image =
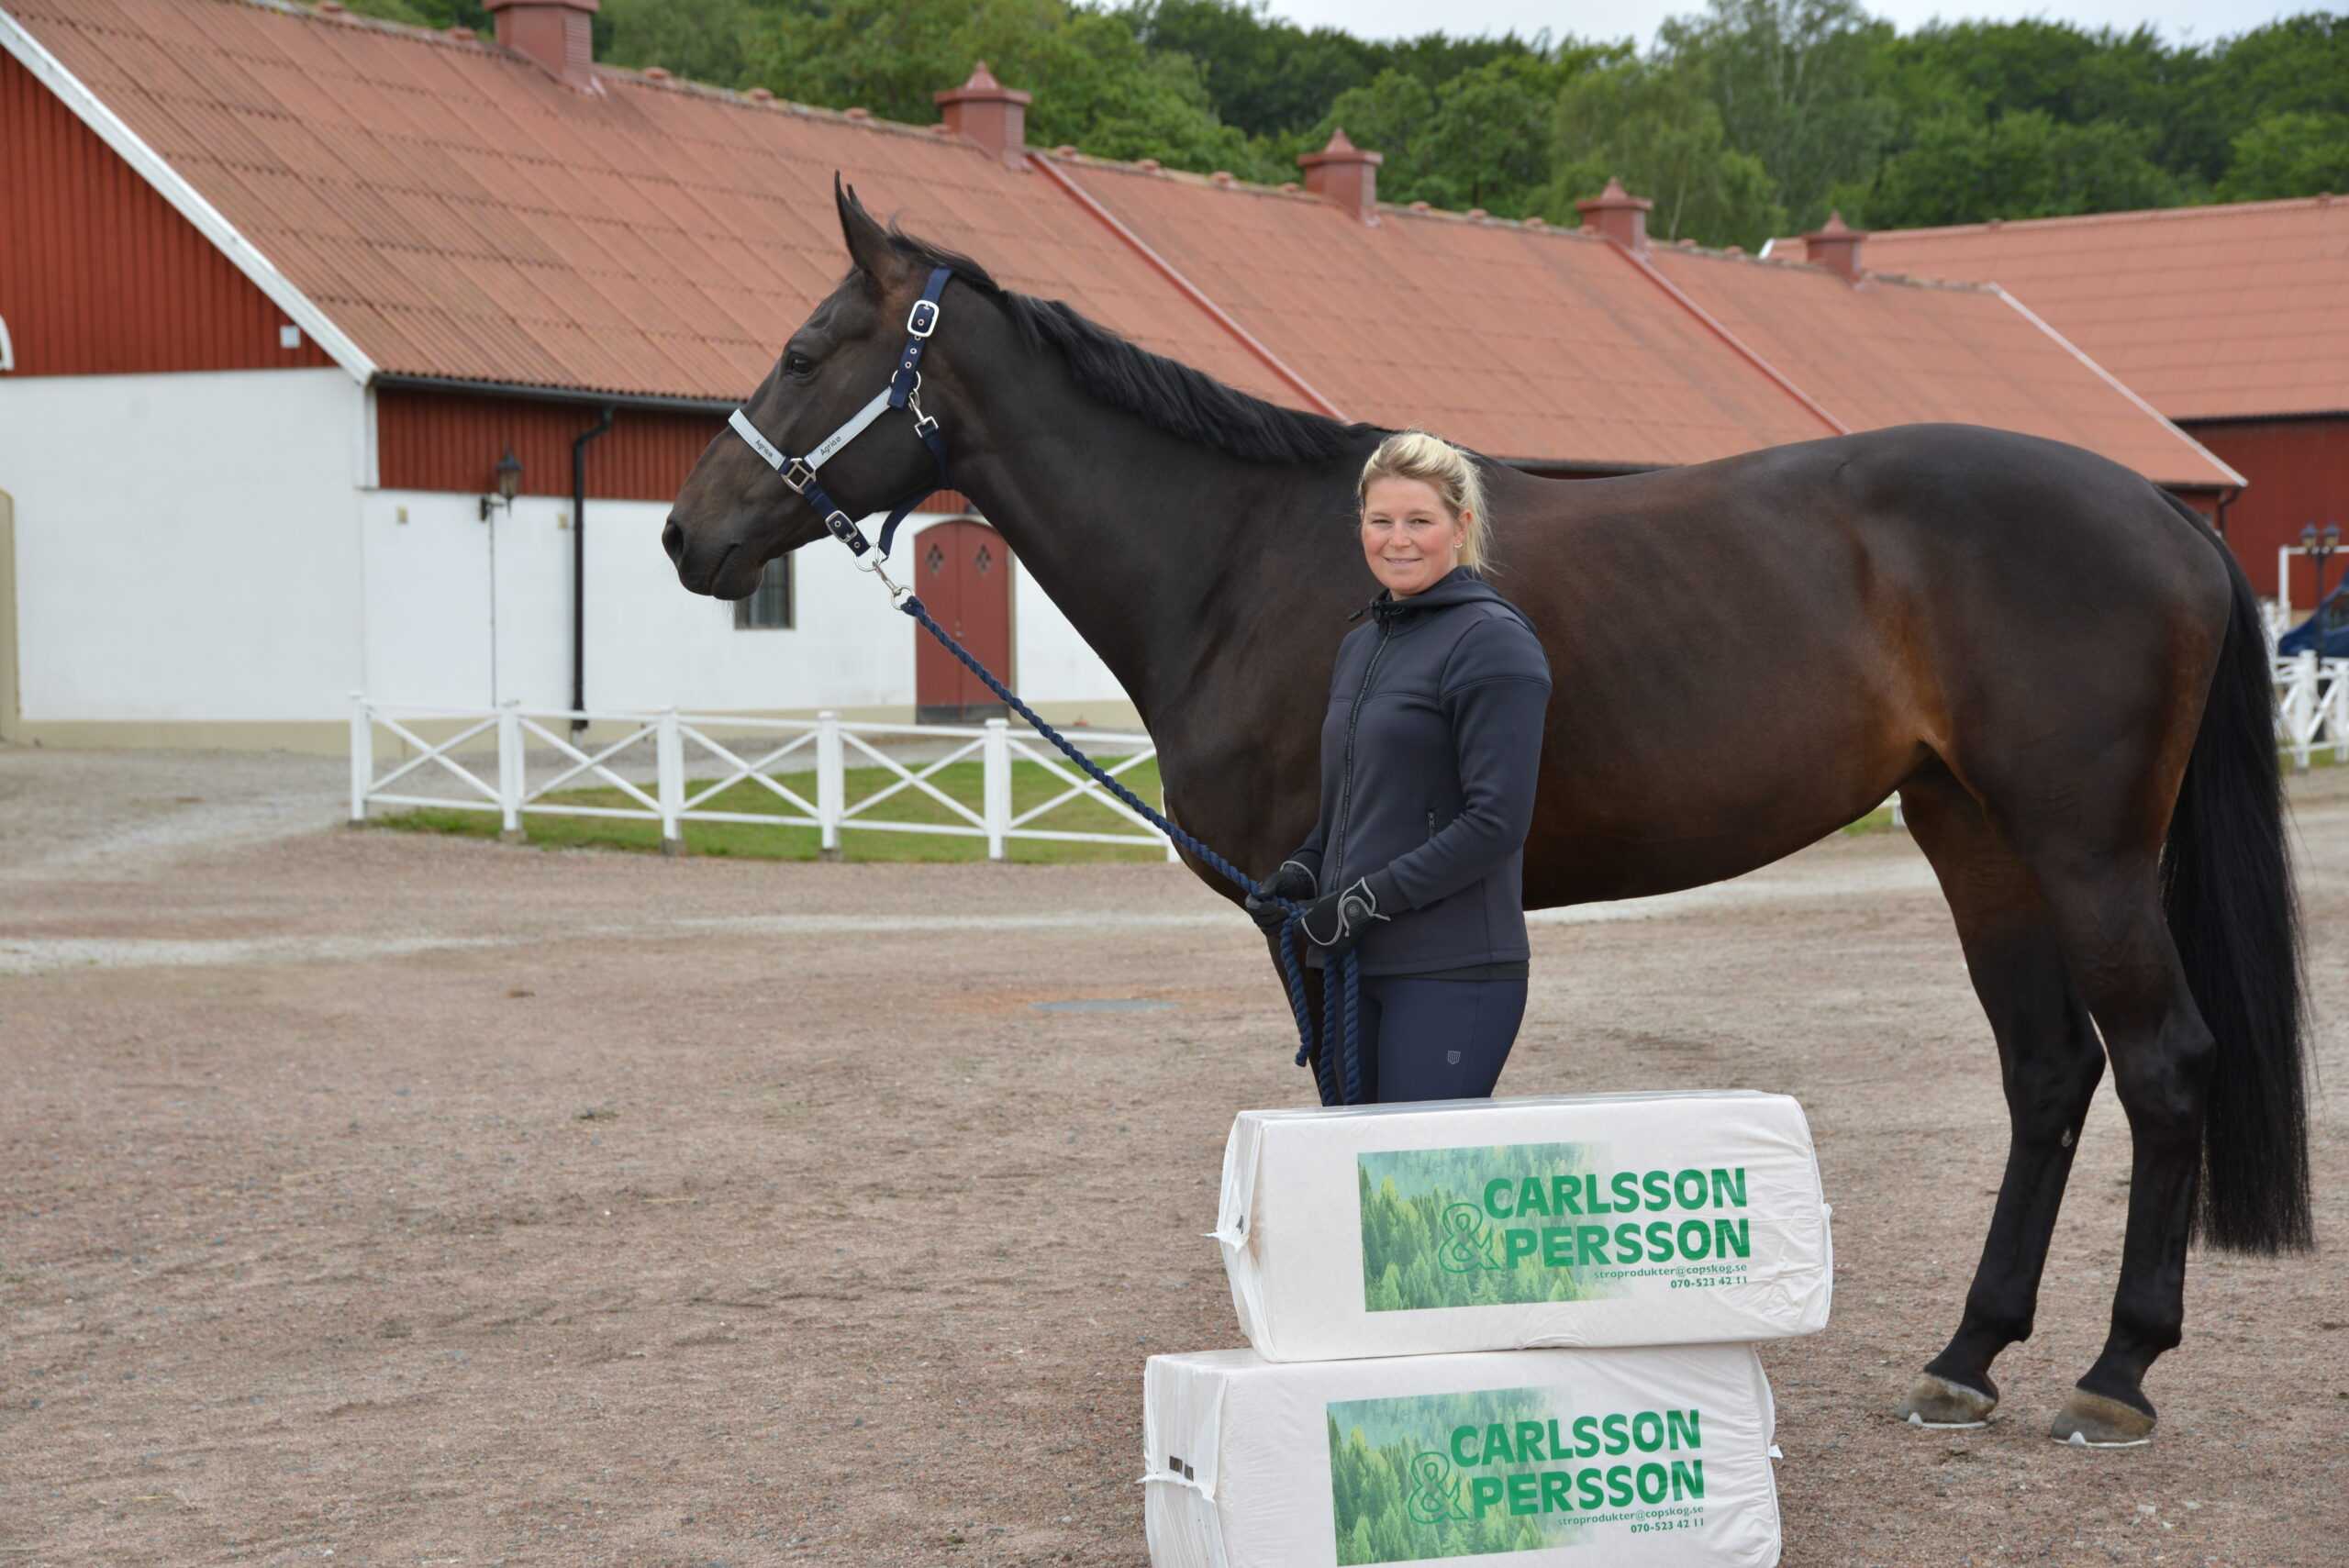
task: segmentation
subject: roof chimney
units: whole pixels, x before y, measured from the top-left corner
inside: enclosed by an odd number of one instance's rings
[[[1821,229],[1804,236],[1807,260],[1821,265],[1850,282],[1856,283],[1862,274],[1860,261],[1861,244],[1867,237],[1865,232],[1852,229],[1845,225],[1838,211],[1831,211],[1831,216]]]
[[[1026,107],[1033,101],[1029,93],[1006,88],[994,77],[984,61],[979,61],[963,86],[934,93],[947,132],[969,139],[1013,168],[1024,167]]]
[[[591,37],[592,18],[599,8],[599,0],[485,0],[486,8],[495,16],[498,45],[526,56],[577,91],[600,92],[595,74]]]
[[[1629,195],[1617,178],[1610,177],[1600,195],[1575,203],[1583,226],[1633,252],[1644,252],[1650,248],[1645,219],[1653,204],[1648,199]]]
[[[1339,127],[1322,151],[1297,155],[1297,162],[1304,169],[1306,190],[1329,201],[1364,223],[1376,223],[1376,170],[1384,157],[1380,152],[1357,149]]]

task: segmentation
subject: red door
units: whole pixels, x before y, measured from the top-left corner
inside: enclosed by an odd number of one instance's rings
[[[1012,684],[1010,554],[1000,537],[981,522],[958,518],[930,527],[916,537],[916,590],[933,617],[975,658],[1008,684]],[[1008,715],[1007,706],[918,624],[910,628],[916,641],[917,722],[956,723]]]

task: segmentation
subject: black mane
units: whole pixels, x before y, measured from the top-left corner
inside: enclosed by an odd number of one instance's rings
[[[1080,389],[1094,398],[1178,438],[1212,447],[1245,461],[1264,462],[1313,462],[1335,456],[1345,449],[1353,428],[1323,416],[1280,406],[1246,394],[1180,361],[1147,350],[1085,317],[1063,301],[1037,298],[1003,288],[977,261],[906,233],[893,225],[888,234],[894,250],[926,269],[944,266],[961,282],[996,299],[1006,309],[1029,347],[1052,347],[1063,356]]]

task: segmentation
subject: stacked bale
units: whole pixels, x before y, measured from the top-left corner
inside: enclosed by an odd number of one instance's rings
[[[1828,1216],[1806,1119],[1787,1096],[1727,1093],[1556,1097],[1241,1114],[1228,1144],[1217,1237],[1250,1350],[1151,1358],[1145,1381],[1146,1525],[1156,1568],[1244,1568],[1401,1562],[1503,1553],[1529,1568],[1595,1542],[1622,1564],[1772,1564],[1779,1554],[1770,1395],[1751,1341],[1815,1331],[1826,1323],[1833,1275]]]

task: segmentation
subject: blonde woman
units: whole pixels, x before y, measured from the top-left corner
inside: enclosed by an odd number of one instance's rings
[[[1301,902],[1309,965],[1358,947],[1364,1097],[1378,1102],[1489,1096],[1523,1018],[1530,952],[1521,905],[1522,850],[1531,817],[1550,677],[1544,653],[1525,617],[1486,584],[1490,529],[1479,473],[1468,456],[1431,434],[1409,429],[1386,438],[1364,465],[1358,486],[1360,545],[1381,591],[1367,607],[1368,620],[1341,641],[1321,736],[1320,815],[1312,833],[1246,903],[1262,926],[1275,931],[1284,917],[1273,895]]]

